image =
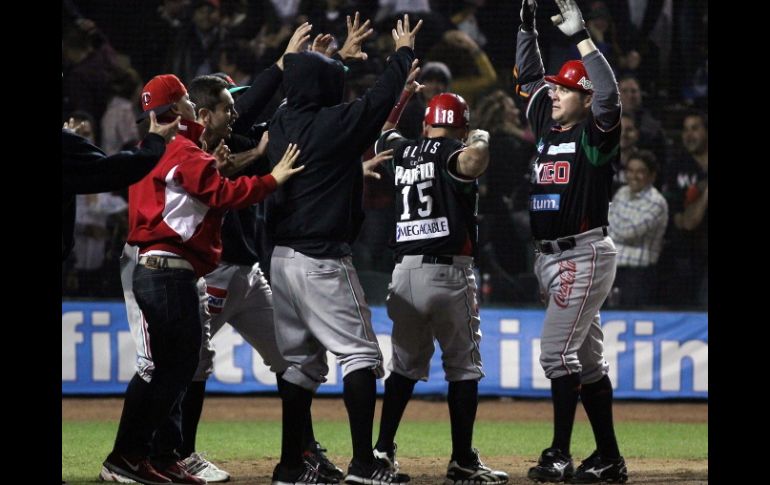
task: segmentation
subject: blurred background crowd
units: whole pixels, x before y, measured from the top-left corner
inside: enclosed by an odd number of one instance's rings
[[[281,56],[296,26],[310,20],[314,34],[330,32],[341,47],[346,33],[345,17],[361,11],[362,19],[372,19],[375,31],[364,47],[368,60],[352,64],[346,78],[346,99],[354,99],[372,85],[392,48],[391,28],[396,17],[406,12],[424,22],[415,47],[422,68],[419,80],[426,88],[410,101],[397,128],[408,137],[419,137],[425,106],[433,95],[449,90],[464,97],[471,108],[471,127],[490,131],[490,167],[480,180],[478,273],[481,298],[485,305],[539,306],[527,207],[530,162],[537,144],[524,118],[525,107],[515,98],[513,80],[520,2],[507,0],[62,0],[62,120],[85,121],[91,139],[109,154],[135,146],[143,136],[135,122],[142,86],[156,74],[175,73],[185,84],[198,75],[223,71],[243,87]],[[615,71],[623,106],[620,171],[616,174],[609,230],[619,250],[617,278],[605,308],[650,309],[708,309],[708,6],[704,0],[578,0],[590,34]],[[122,299],[118,263],[127,228],[127,191],[77,196],[76,245],[73,253],[63,266],[62,281],[64,298]],[[394,262],[387,242],[393,228],[393,192],[387,180],[366,179],[365,197],[366,221],[354,249],[354,261],[370,304],[383,303]],[[546,73],[556,73],[565,60],[580,58],[575,48],[548,20],[559,11],[553,1],[538,1],[538,33]],[[283,96],[279,92],[258,121],[268,121]]]

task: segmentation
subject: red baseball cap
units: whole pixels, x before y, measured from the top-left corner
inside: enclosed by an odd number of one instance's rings
[[[587,93],[593,93],[593,85],[589,78],[582,61],[578,60],[571,60],[564,63],[557,75],[545,76],[545,80],[549,82],[561,85],[569,89],[578,90]]]
[[[142,90],[140,101],[143,111],[137,118],[138,123],[149,117],[149,112],[154,111],[157,117],[170,110],[172,106],[188,93],[183,83],[174,74],[165,74],[156,76],[147,83]]]

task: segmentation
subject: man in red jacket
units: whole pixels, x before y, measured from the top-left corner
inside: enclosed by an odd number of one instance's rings
[[[160,120],[181,116],[178,134],[154,169],[143,179],[129,188],[129,228],[128,243],[139,247],[139,260],[133,276],[134,295],[143,315],[148,337],[145,344],[154,366],[145,378],[136,373],[127,388],[123,411],[114,447],[103,464],[106,469],[141,483],[163,484],[167,483],[202,484],[206,482],[187,473],[173,446],[158,444],[151,450],[152,436],[162,425],[174,427],[168,435],[181,432],[180,413],[175,413],[198,364],[201,339],[201,321],[196,280],[216,268],[221,255],[221,222],[225,210],[243,208],[261,201],[302,167],[291,168],[299,153],[295,145],[290,146],[271,174],[261,177],[243,177],[233,180],[223,177],[215,168],[229,160],[229,150],[222,141],[237,114],[226,85],[211,86],[220,101],[222,117],[206,134],[203,126],[195,122],[195,110],[185,87],[175,75],[158,75],[145,86],[141,95],[144,117],[154,110]],[[199,147],[200,142],[217,147],[212,157]]]

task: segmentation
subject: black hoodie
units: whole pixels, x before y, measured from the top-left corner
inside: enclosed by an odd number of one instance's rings
[[[341,104],[344,81],[344,69],[342,63],[314,52],[287,54],[284,59],[284,86],[288,102],[273,115],[269,130],[268,156],[273,166],[280,160],[289,143],[297,143],[301,152],[295,166],[306,165],[305,169],[282,185],[269,200],[267,215],[268,228],[272,233],[275,245],[288,246],[312,257],[341,257],[351,254],[350,245],[357,236],[363,220],[362,196],[363,182],[361,156],[376,140],[405,83],[414,54],[412,49],[403,46],[389,58],[386,68],[377,81],[363,96],[351,102]]]

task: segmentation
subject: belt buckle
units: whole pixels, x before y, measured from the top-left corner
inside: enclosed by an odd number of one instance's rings
[[[157,256],[146,256],[144,266],[151,269],[160,269],[161,267],[161,258]]]

